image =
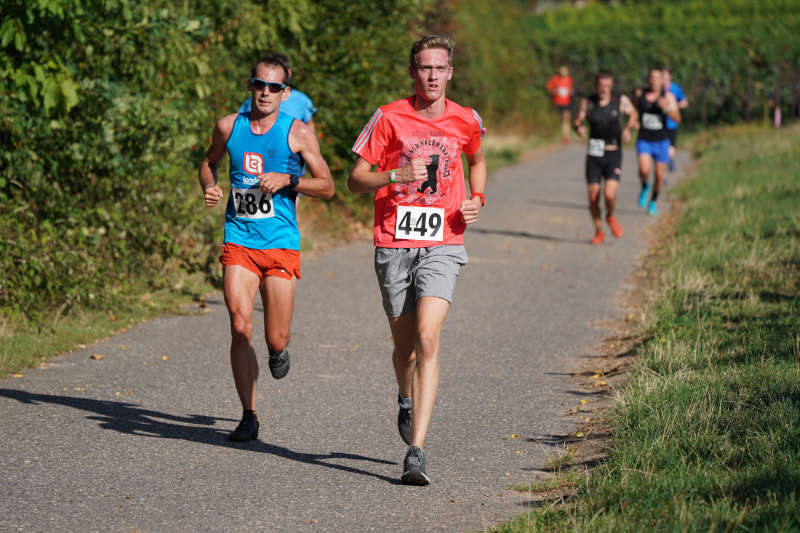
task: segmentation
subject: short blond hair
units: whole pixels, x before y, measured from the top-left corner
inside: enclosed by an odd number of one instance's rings
[[[410,55],[410,63],[412,68],[416,68],[418,65],[418,55],[422,50],[434,48],[440,48],[446,50],[448,54],[448,62],[452,65],[454,46],[453,42],[448,36],[431,34],[423,36],[412,45]]]

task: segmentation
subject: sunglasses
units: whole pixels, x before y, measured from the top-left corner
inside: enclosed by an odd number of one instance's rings
[[[252,76],[249,80],[250,84],[257,90],[262,90],[267,87],[271,93],[278,93],[287,87],[285,84],[277,82],[268,82],[261,79]]]

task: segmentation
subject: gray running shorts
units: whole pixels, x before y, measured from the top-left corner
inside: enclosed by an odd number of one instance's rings
[[[383,300],[384,309],[389,317],[395,318],[416,307],[416,301],[423,296],[435,296],[453,302],[456,279],[462,265],[468,264],[468,257],[464,245],[439,245],[430,247],[414,248],[386,248],[376,247],[374,264]]]

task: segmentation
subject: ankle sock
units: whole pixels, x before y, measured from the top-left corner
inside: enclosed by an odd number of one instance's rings
[[[401,408],[406,409],[411,409],[412,405],[412,398],[410,397],[407,398],[403,397],[399,392],[398,395],[398,404]]]

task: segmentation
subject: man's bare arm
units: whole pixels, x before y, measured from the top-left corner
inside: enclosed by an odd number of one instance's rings
[[[470,196],[477,193],[484,194],[485,187],[487,179],[487,168],[485,156],[481,148],[473,154],[466,154],[469,167]],[[466,224],[477,222],[482,205],[482,201],[480,197],[474,197],[476,198],[466,199],[461,203],[460,210]]]
[[[331,199],[335,193],[335,187],[329,167],[321,154],[318,142],[311,127],[296,119],[292,125],[289,136],[289,146],[292,151],[299,154],[307,165],[312,177],[299,177],[298,184],[293,188],[296,192],[316,198]],[[289,174],[271,172],[261,176],[261,189],[273,193],[291,184],[291,178]]]
[[[680,111],[675,97],[672,93],[668,93],[659,100],[659,105],[667,116],[677,123],[681,123],[681,118]]]
[[[638,112],[630,100],[626,95],[621,95],[620,100],[620,112],[628,116],[627,123],[623,131],[622,138],[623,142],[629,142],[630,138],[630,132],[633,130],[638,129],[639,122],[638,121]]]
[[[237,115],[233,114],[222,118],[216,124],[212,134],[212,141],[206,155],[202,161],[198,170],[198,178],[204,193],[204,202],[207,207],[213,207],[223,198],[223,191],[217,184],[217,169],[219,162],[225,154],[227,141],[230,136],[236,116]]]
[[[573,128],[581,137],[585,137],[585,128],[582,123],[586,120],[588,109],[588,103],[586,98],[582,98],[581,100],[578,114],[573,122]]]
[[[355,193],[363,193],[374,192],[383,187],[391,184],[392,169],[379,172],[372,172],[372,165],[362,157],[359,156],[355,163],[348,181],[348,188]],[[395,183],[406,183],[427,180],[427,171],[424,157],[410,160],[404,167],[394,170]]]

